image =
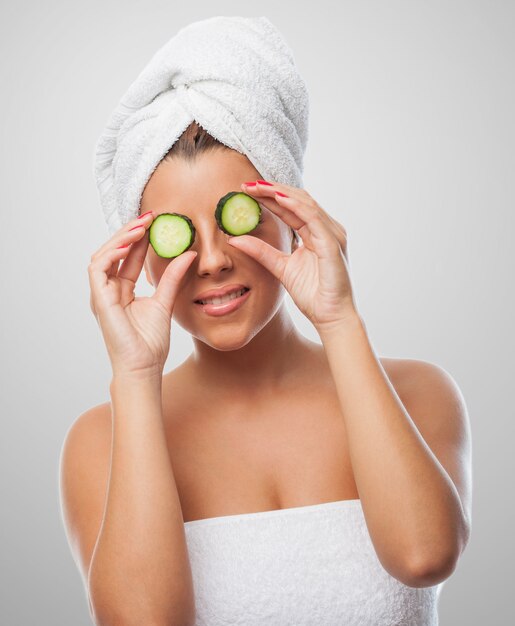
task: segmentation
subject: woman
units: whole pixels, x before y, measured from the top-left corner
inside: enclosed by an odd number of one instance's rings
[[[267,180],[246,155],[218,141],[195,121],[188,126],[147,179],[136,218],[127,221],[92,255],[89,271],[92,311],[98,320],[112,365],[111,402],[92,408],[77,419],[67,434],[61,460],[61,493],[68,537],[87,589],[91,612],[96,624],[375,624],[437,624],[437,597],[443,583],[455,569],[469,538],[471,509],[470,434],[464,401],[454,381],[441,367],[422,361],[377,357],[356,304],[349,272],[346,231],[303,187]],[[149,226],[160,213],[186,213],[198,233],[193,247],[172,260],[160,258],[149,244]],[[213,214],[218,200],[233,189],[254,197],[263,208],[263,223],[248,235],[230,237],[219,228]],[[163,376],[169,350],[171,317],[193,336],[194,351],[181,365]],[[298,332],[283,304],[286,291],[316,329],[322,343],[311,342]],[[210,291],[239,291],[248,290],[233,302],[205,306],[196,301],[209,299]],[[150,298],[135,297],[134,286],[143,268],[156,293]]]

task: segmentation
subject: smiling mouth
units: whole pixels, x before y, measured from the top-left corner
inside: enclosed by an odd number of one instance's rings
[[[204,300],[196,300],[194,301],[196,304],[207,305],[205,304],[215,305],[219,305],[224,304],[240,297],[250,290],[250,289],[246,287],[239,290],[231,293],[224,296],[216,297]]]

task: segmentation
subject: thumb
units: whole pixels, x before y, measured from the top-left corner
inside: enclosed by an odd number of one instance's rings
[[[274,277],[280,280],[283,275],[285,266],[289,255],[285,254],[259,238],[248,235],[229,236],[228,243],[234,247],[243,251],[266,268]]]
[[[184,275],[197,255],[197,252],[189,250],[172,259],[162,275],[155,292],[152,297],[165,307],[171,316],[177,294]]]

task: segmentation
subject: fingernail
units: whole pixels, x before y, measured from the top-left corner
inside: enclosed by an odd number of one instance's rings
[[[261,184],[267,185],[269,186],[273,186],[273,184],[269,182],[262,180],[258,180],[257,182]]]
[[[278,195],[282,197],[289,198],[287,197],[290,197],[285,194],[281,192],[277,191],[276,193],[275,191],[276,195]]]
[[[245,182],[244,184],[247,186],[255,186],[256,184],[256,182]]]
[[[138,225],[128,230],[130,231],[127,232],[130,232],[136,229],[143,227],[142,225]]]
[[[138,215],[138,219],[141,219],[152,213],[152,211],[149,211],[139,216]]]
[[[118,246],[117,249],[125,248],[128,247],[129,244],[122,246]]]

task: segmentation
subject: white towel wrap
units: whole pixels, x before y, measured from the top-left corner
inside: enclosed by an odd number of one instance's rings
[[[217,16],[187,25],[159,49],[129,88],[112,114],[96,145],[94,155],[94,172],[103,212],[111,235],[138,214],[143,190],[151,175],[161,160],[191,122],[195,120],[216,139],[247,156],[263,178],[302,187],[303,158],[307,142],[309,102],[307,88],[296,67],[292,52],[275,26],[265,17],[250,18]]]
[[[241,514],[190,521],[184,524],[193,578],[196,608],[196,626],[438,626],[438,597],[445,582],[429,587],[409,587],[390,575],[379,561],[369,534],[360,500],[343,500],[334,502],[247,514]]]

